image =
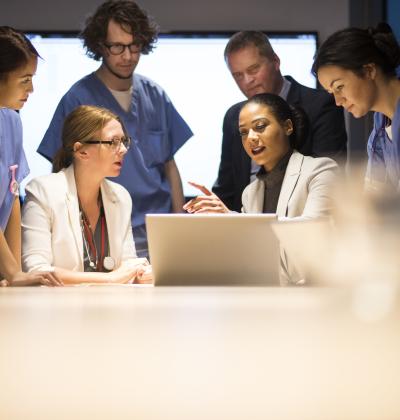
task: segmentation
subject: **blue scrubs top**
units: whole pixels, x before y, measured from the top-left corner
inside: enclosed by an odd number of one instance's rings
[[[10,167],[15,165],[19,165],[15,171],[15,180],[18,184],[25,179],[29,173],[29,169],[22,144],[22,126],[19,114],[13,110],[2,108],[0,111],[0,228],[4,231],[7,225],[15,198],[19,193],[18,188],[11,192],[13,179],[13,173]]]
[[[112,179],[125,187],[131,195],[133,204],[132,211],[132,223],[136,249],[139,256],[147,256],[147,241],[145,227],[145,213],[167,213],[171,211],[171,195],[170,186],[164,174],[164,164],[173,158],[175,153],[193,134],[189,127],[174,107],[171,101],[162,88],[149,79],[137,74],[133,75],[133,91],[131,109],[127,112],[123,110],[107,87],[93,73],[76,82],[61,100],[57,107],[49,127],[37,151],[51,161],[61,144],[61,132],[64,119],[73,109],[80,105],[93,105],[107,108],[120,116],[133,142],[132,146],[126,155],[120,176]]]
[[[373,184],[388,184],[398,191],[400,191],[400,100],[399,98],[396,108],[394,116],[391,122],[392,139],[389,138],[385,128],[388,120],[382,113],[375,113],[374,118],[374,127],[370,135],[368,142],[368,155],[369,159],[366,178]]]

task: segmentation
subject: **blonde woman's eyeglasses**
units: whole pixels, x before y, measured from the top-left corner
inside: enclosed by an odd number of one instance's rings
[[[124,138],[117,139],[117,138],[109,140],[88,140],[81,143],[86,144],[104,144],[109,145],[111,149],[115,151],[119,151],[122,144],[127,150],[130,148],[131,144],[131,138],[129,137],[122,137]]]

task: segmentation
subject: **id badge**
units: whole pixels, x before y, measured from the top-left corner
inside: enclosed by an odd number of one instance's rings
[[[17,181],[16,180],[16,171],[18,167],[18,165],[17,164],[9,166],[9,170],[11,171],[11,180],[9,188],[10,192],[15,196],[19,196],[19,185]]]

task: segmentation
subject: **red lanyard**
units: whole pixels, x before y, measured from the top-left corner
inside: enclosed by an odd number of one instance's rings
[[[88,257],[90,265],[92,265],[92,260],[91,255],[96,265],[96,271],[104,271],[103,263],[105,255],[105,245],[106,237],[105,229],[106,231],[104,210],[101,202],[100,214],[101,232],[101,244],[100,255],[99,257],[95,241],[94,234],[91,229],[87,218],[84,212],[81,207],[82,220],[83,226],[84,240],[88,244],[88,248],[85,249],[90,252],[88,252]]]

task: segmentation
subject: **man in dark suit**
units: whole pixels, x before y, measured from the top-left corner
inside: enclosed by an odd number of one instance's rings
[[[347,155],[347,138],[345,128],[343,112],[340,108],[336,107],[332,96],[322,90],[311,89],[300,84],[289,76],[282,76],[280,69],[280,60],[273,50],[268,39],[264,33],[253,31],[243,31],[233,35],[225,48],[224,57],[230,71],[238,86],[244,95],[249,98],[259,93],[273,93],[279,95],[285,99],[292,105],[302,107],[308,116],[310,124],[309,134],[307,140],[299,150],[302,154],[320,157],[330,157],[341,163],[345,163]],[[218,195],[230,210],[241,211],[241,196],[244,189],[251,181],[258,169],[243,149],[238,127],[239,113],[243,102],[231,106],[225,115],[223,125],[223,134],[221,158],[218,176],[213,188],[213,192]]]

